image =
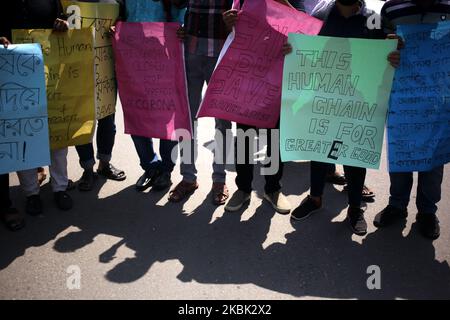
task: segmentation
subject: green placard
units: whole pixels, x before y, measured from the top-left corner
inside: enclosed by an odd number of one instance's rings
[[[293,48],[293,52],[286,56],[284,64],[281,118],[280,146],[282,161],[310,160],[370,168],[378,168],[380,162],[385,123],[394,70],[387,60],[388,54],[396,49],[397,40],[375,40],[340,38],[294,34],[289,34],[289,42]]]

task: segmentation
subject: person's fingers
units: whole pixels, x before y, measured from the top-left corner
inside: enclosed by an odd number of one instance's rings
[[[5,37],[0,37],[0,44],[1,44],[5,47],[3,48],[7,48],[9,47],[7,46],[11,44],[9,40]]]
[[[387,37],[387,39],[397,39],[398,37],[398,35],[394,34],[389,34],[385,37]]]
[[[185,29],[182,27],[180,27],[177,31],[177,36],[181,42],[182,41],[183,41],[185,37]]]
[[[231,10],[226,11],[222,14],[225,16],[233,16],[233,15],[237,16],[238,12],[239,11],[235,9],[231,9]]]
[[[397,68],[400,64],[400,52],[398,51],[394,51],[389,54],[387,59],[393,67]]]
[[[282,51],[284,55],[287,55],[293,52],[291,51],[293,50],[291,44],[287,43],[283,45]]]
[[[54,30],[59,31],[66,31],[68,30],[68,26],[67,22],[59,18],[55,20],[54,25]]]
[[[386,38],[389,39],[397,39],[398,41],[397,49],[399,50],[404,48],[405,44],[403,38],[400,36],[396,34],[388,34]]]

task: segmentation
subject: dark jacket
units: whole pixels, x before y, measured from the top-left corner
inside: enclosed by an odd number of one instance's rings
[[[386,36],[382,30],[378,29],[369,29],[367,26],[367,19],[375,13],[367,8],[364,1],[361,1],[361,9],[358,13],[348,18],[343,17],[340,13],[333,0],[328,2],[324,1],[318,4],[311,15],[325,22],[324,23],[319,35],[335,37],[355,38],[374,39],[385,39]]]
[[[2,16],[0,19],[0,36],[7,37],[11,42],[11,29],[29,29],[52,28],[56,19],[63,16],[62,7],[59,0],[3,0],[2,4],[4,11],[2,9]]]

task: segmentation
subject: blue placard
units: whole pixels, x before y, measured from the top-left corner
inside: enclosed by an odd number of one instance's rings
[[[11,45],[6,48],[0,45],[0,174],[34,168],[50,164],[50,157],[46,93],[44,67],[42,52],[39,44],[23,44],[19,45]]]
[[[405,47],[401,52],[401,65],[396,72],[390,102],[390,109],[388,117],[388,159],[390,172],[402,172],[427,171],[433,168],[450,162],[450,22],[442,22],[435,24],[403,25],[398,27],[398,33],[405,41]]]

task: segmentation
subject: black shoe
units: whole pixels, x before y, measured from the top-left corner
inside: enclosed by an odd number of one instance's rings
[[[419,213],[418,213],[416,217],[416,221],[417,221],[420,233],[425,237],[429,239],[436,240],[440,235],[440,230],[439,221],[435,214]]]
[[[302,202],[291,214],[291,218],[298,221],[303,220],[310,216],[310,215],[323,207],[321,205],[317,205],[315,201],[308,194],[308,197],[304,200]]]
[[[95,175],[93,171],[94,170],[84,170],[83,174],[78,183],[78,187],[79,191],[88,192],[86,191],[91,191],[93,188],[96,176]]]
[[[157,173],[157,170],[153,170],[149,171],[146,171],[137,181],[135,186],[136,186],[137,191],[142,192],[151,187],[154,181],[153,181]]]
[[[377,214],[374,220],[374,225],[378,228],[388,226],[392,224],[397,221],[406,219],[408,213],[406,209],[399,209],[390,205],[387,206],[387,207]]]
[[[155,177],[153,184],[152,190],[159,191],[165,190],[165,189],[169,188],[172,184],[171,178],[171,174],[169,172],[163,171]]]
[[[41,200],[39,195],[33,195],[28,197],[27,196],[26,208],[25,210],[27,214],[31,215],[32,216],[36,216],[42,214],[43,210],[43,208]]]
[[[59,209],[65,211],[70,210],[73,206],[73,201],[71,197],[64,191],[54,192],[54,197],[56,205]]]
[[[358,208],[349,207],[347,213],[347,220],[349,221],[350,227],[354,234],[362,236],[366,234],[367,232],[367,224],[364,218],[364,212],[362,209]]]

